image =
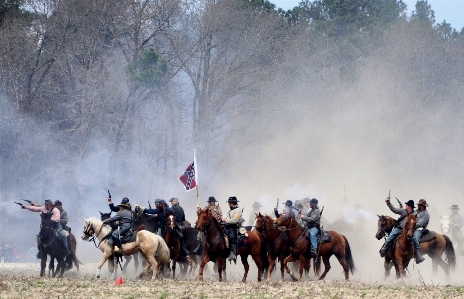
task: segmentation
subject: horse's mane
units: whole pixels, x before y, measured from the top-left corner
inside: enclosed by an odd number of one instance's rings
[[[103,225],[103,222],[98,218],[93,216],[88,219],[85,219],[86,222],[91,222],[92,224],[94,223],[99,225],[102,226],[101,230],[105,235],[109,233],[111,231],[111,227],[108,225]],[[97,233],[98,233],[98,231],[94,232]]]
[[[224,233],[224,228],[222,226],[213,214],[209,209],[201,209],[200,212],[202,211],[206,213],[211,217],[208,218],[212,219],[212,221],[214,225],[218,230],[220,233]]]

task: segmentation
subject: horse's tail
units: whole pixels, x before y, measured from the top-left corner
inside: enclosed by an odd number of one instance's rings
[[[351,274],[355,274],[353,273],[357,270],[356,269],[352,255],[351,250],[349,243],[347,239],[344,235],[342,235],[344,239],[346,244],[345,249],[345,259],[348,264]]]
[[[313,259],[313,263],[314,273],[318,278],[320,276],[321,264],[321,256],[317,256],[319,257]]]
[[[260,252],[262,264],[262,270],[264,275],[266,275],[270,264],[268,258],[268,245],[265,239],[259,233],[259,236],[261,240],[261,252]]]
[[[448,264],[451,270],[454,271],[456,264],[456,259],[454,247],[449,237],[445,235],[443,235],[444,238],[446,242],[445,250],[446,258]]]

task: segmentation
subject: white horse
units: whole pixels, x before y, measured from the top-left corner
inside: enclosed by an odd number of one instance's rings
[[[141,231],[137,232],[136,240],[133,242],[122,244],[122,251],[125,257],[126,256],[132,255],[140,251],[143,257],[146,262],[146,266],[138,276],[140,279],[153,265],[153,271],[152,280],[155,280],[157,274],[162,267],[170,261],[170,251],[164,240],[160,237],[146,230]],[[105,224],[105,226],[101,220],[94,218],[87,219],[84,219],[84,229],[82,237],[83,240],[88,240],[95,235],[95,236],[100,242],[111,231],[111,227]],[[100,276],[101,268],[108,259],[113,256],[112,249],[113,246],[109,245],[106,240],[99,244],[99,248],[103,253],[102,259],[98,265],[97,274],[98,279]],[[114,263],[109,261],[111,275],[112,279],[115,279]]]

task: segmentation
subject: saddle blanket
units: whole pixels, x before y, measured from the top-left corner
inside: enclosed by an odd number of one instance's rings
[[[243,238],[241,241],[240,239],[238,245],[239,247],[246,246],[250,246],[250,242],[248,237]]]
[[[326,231],[322,231],[321,238],[320,236],[320,241],[319,243],[321,244],[327,242],[331,242],[332,240],[332,236],[328,233]]]
[[[426,229],[427,230],[424,230],[420,239],[420,243],[427,242],[435,238],[436,238],[436,233],[434,231],[430,231]]]

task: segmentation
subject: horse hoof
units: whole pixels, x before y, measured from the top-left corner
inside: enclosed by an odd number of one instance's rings
[[[100,278],[100,275],[95,276],[98,278]]]

